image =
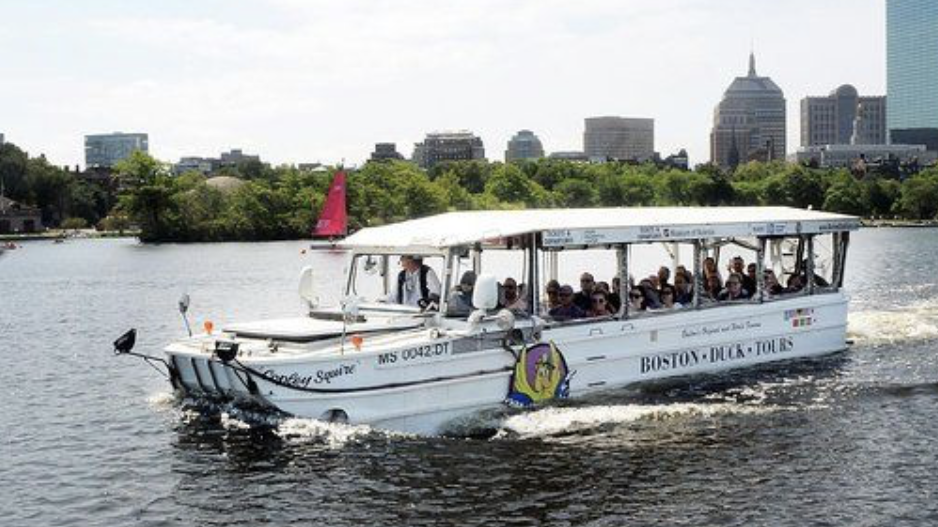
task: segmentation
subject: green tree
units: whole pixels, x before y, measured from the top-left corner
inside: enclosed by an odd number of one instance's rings
[[[863,216],[867,215],[870,207],[866,197],[864,186],[846,171],[839,171],[834,176],[831,183],[826,192],[823,206],[824,210],[854,215]]]
[[[898,205],[900,210],[908,219],[934,219],[938,210],[938,174],[934,170],[911,177],[902,184]]]

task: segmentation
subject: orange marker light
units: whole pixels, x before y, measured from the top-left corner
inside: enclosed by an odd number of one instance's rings
[[[212,321],[205,321],[204,324],[204,328],[206,333],[208,334],[212,334],[214,327],[214,325]]]
[[[356,349],[356,350],[360,351],[364,340],[360,335],[353,335],[350,339],[352,344]]]

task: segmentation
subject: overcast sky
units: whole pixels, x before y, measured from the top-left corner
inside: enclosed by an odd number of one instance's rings
[[[540,136],[547,151],[582,149],[583,117],[604,114],[656,119],[656,149],[667,155],[685,146],[694,163],[706,161],[713,108],[734,76],[746,74],[750,46],[755,47],[759,73],[774,78],[788,99],[789,152],[798,147],[798,103],[803,96],[827,94],[841,83],[852,83],[864,94],[885,94],[885,1],[879,0],[33,0],[0,0],[0,133],[35,155],[45,153],[54,164],[83,164],[83,136],[88,133],[141,131],[149,133],[151,154],[170,162],[184,155],[214,156],[235,146],[275,163],[364,161],[376,142],[393,141],[407,157],[426,131],[468,128],[483,137],[488,158],[502,160],[507,139],[518,129],[531,129]]]

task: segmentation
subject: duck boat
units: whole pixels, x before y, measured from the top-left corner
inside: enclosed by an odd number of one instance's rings
[[[309,309],[299,318],[230,325],[218,331],[193,335],[167,345],[163,359],[174,388],[184,393],[263,405],[292,415],[425,434],[441,434],[480,413],[507,407],[527,407],[666,378],[704,374],[838,352],[846,348],[848,298],[842,287],[850,232],[861,226],[857,217],[815,211],[775,207],[725,208],[623,208],[456,212],[358,231],[337,244],[348,253],[349,263],[339,306],[320,306],[316,295],[325,280],[310,268],[302,270],[299,290]],[[625,299],[649,249],[660,250],[675,268],[682,266],[693,279],[685,305],[666,309],[640,309],[625,300],[617,311],[589,318],[552,319],[543,286],[558,277],[566,259],[584,262],[607,258],[621,285],[614,293]],[[449,293],[425,309],[392,303],[399,283],[395,265],[401,255],[419,255],[439,272],[442,292],[453,290],[466,270],[476,274],[470,314],[451,315]],[[715,301],[705,293],[704,270],[708,257],[717,262],[735,250],[747,251],[756,267],[754,291],[745,299]],[[500,276],[517,277],[526,309],[507,310]],[[782,292],[766,282],[769,270],[804,286]],[[115,343],[119,353],[132,353],[133,334]]]

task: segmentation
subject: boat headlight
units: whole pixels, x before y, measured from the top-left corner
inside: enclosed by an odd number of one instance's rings
[[[239,348],[239,344],[236,342],[218,340],[215,344],[215,355],[223,362],[229,362],[237,356]]]

